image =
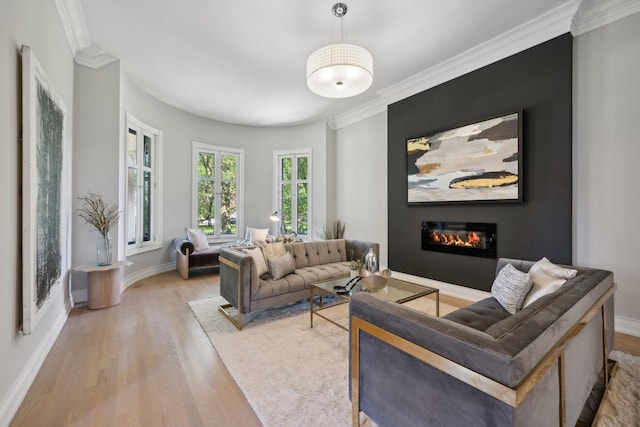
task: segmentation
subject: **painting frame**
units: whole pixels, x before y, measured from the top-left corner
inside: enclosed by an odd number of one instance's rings
[[[450,204],[519,203],[524,202],[523,169],[523,109],[494,115],[458,126],[424,133],[405,139],[405,160],[407,183],[407,205],[412,206]]]
[[[71,155],[70,142],[67,137],[66,108],[29,46],[23,45],[21,49],[22,59],[22,270],[22,334],[31,334],[50,307],[59,297],[70,271],[70,257]]]

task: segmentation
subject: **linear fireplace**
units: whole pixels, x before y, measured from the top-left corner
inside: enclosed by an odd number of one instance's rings
[[[422,240],[422,250],[433,251],[489,258],[496,258],[497,250],[497,228],[495,223],[478,223],[456,222],[432,221],[423,221],[421,225]]]

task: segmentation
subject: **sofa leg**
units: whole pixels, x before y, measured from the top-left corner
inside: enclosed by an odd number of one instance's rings
[[[219,311],[239,330],[242,330],[243,326],[242,321],[242,314],[240,310],[238,310],[237,315],[237,319],[231,314],[226,310],[233,307],[233,305],[231,304],[223,304],[218,307]]]

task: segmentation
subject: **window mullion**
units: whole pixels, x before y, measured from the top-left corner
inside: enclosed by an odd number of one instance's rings
[[[292,158],[292,170],[291,185],[292,189],[291,194],[291,218],[292,228],[298,233],[298,210],[297,206],[298,198],[298,155],[294,155]]]
[[[136,192],[136,226],[135,224],[136,247],[143,247],[142,234],[142,191],[143,173],[142,164],[143,156],[142,152],[143,146],[144,132],[141,128],[137,133],[136,142],[136,159],[137,157],[136,166],[137,173]]]
[[[221,196],[222,192],[221,179],[221,164],[222,166],[221,157],[221,151],[216,151],[214,159],[214,173],[213,177],[214,181],[214,189],[213,187],[214,195],[214,237],[219,239],[221,236],[221,220],[220,216],[221,208]]]

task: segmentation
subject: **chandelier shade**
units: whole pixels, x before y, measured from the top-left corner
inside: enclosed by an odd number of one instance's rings
[[[307,85],[311,91],[321,96],[331,98],[344,98],[357,95],[368,89],[373,81],[373,58],[370,52],[363,48],[346,42],[346,31],[344,21],[348,8],[345,3],[335,3],[331,10],[340,23],[341,29],[341,38],[340,43],[332,43],[317,50],[308,57],[306,67]]]
[[[310,55],[307,60],[307,85],[312,92],[325,97],[334,98],[344,98],[357,95],[368,89],[373,81],[373,57],[367,50],[357,45],[341,43],[328,45],[317,50]]]

